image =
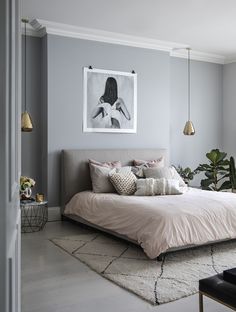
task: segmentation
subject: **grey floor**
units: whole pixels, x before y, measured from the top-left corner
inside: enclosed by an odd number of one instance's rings
[[[113,312],[128,311],[143,312],[147,311],[168,312],[174,312],[178,311],[185,312],[194,312],[198,311],[198,296],[194,295],[171,303],[155,307],[144,301],[135,295],[106,280],[91,270],[86,266],[50,242],[49,238],[52,238],[69,235],[75,235],[85,230],[76,225],[66,222],[49,222],[41,232],[22,235],[22,312],[90,312],[94,311],[99,312]],[[206,298],[204,301],[205,312],[213,312],[232,311],[225,307]]]

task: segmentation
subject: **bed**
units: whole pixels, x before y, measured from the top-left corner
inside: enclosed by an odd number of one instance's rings
[[[236,238],[236,194],[230,193],[204,191],[192,188],[186,189],[183,195],[156,196],[123,196],[116,194],[96,194],[91,191],[92,187],[89,172],[88,159],[92,158],[101,161],[120,160],[123,165],[131,165],[132,159],[156,159],[163,155],[168,165],[168,155],[166,150],[158,149],[137,149],[133,150],[62,150],[62,186],[61,191],[62,197],[61,202],[62,216],[74,221],[82,223],[132,242],[141,246],[148,257],[152,259],[157,257],[162,258],[164,253],[186,248],[224,241]]]

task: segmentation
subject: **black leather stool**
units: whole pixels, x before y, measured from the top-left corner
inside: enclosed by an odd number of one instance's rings
[[[203,312],[203,295],[208,297],[232,309],[232,310],[236,311],[236,285],[232,284],[228,282],[223,279],[223,274],[218,274],[214,276],[211,276],[213,277],[203,279],[199,281],[199,312]]]

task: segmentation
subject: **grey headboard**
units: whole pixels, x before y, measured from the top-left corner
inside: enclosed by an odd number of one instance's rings
[[[90,149],[84,150],[63,150],[61,157],[61,210],[63,214],[65,205],[75,194],[81,191],[90,190],[92,189],[88,163],[88,159],[94,159],[101,162],[106,161],[111,161],[120,160],[122,163],[122,165],[131,165],[133,159],[140,159],[149,160],[156,159],[164,155],[166,165],[168,162],[168,154],[166,149],[98,149],[94,150]]]

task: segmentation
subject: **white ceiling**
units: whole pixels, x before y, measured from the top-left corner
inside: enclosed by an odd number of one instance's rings
[[[113,32],[175,42],[190,46],[194,50],[221,55],[231,59],[236,59],[236,0],[39,0],[22,0],[22,17],[39,18],[45,20],[77,26],[98,29]]]

